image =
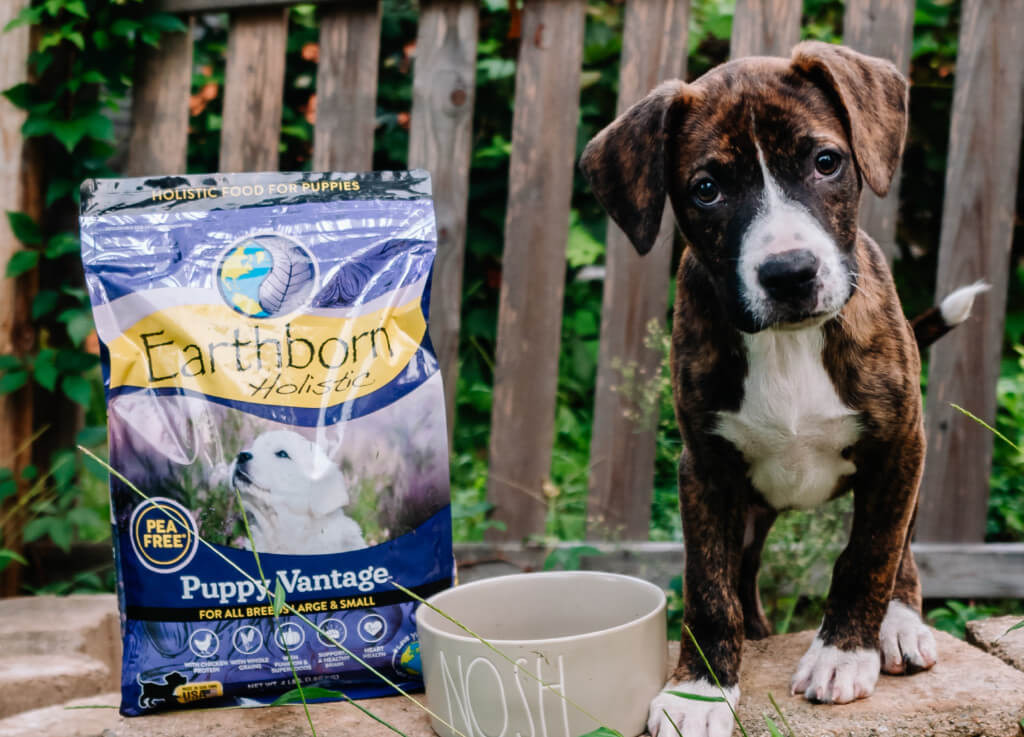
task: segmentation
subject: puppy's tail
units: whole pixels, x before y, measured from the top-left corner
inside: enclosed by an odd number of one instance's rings
[[[968,318],[976,296],[981,293],[989,290],[992,286],[982,281],[978,281],[972,284],[958,288],[943,299],[939,305],[930,308],[915,318],[911,323],[919,349],[922,350],[929,346]]]

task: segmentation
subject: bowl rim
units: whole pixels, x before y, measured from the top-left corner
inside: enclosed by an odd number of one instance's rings
[[[418,606],[416,621],[417,629],[427,629],[434,636],[455,641],[482,644],[479,639],[483,639],[489,644],[509,647],[547,645],[604,636],[639,625],[664,613],[667,606],[667,598],[663,588],[638,577],[609,572],[595,571],[543,571],[537,572],[510,574],[481,579],[452,587],[437,593],[426,599],[427,603],[441,610],[434,600],[442,599],[456,591],[488,585],[503,579],[520,578],[528,577],[534,579],[541,577],[549,578],[568,577],[611,578],[642,585],[654,591],[658,597],[656,606],[649,612],[622,624],[610,627],[557,637],[530,639],[513,639],[479,638],[466,634],[458,634],[444,631],[422,618]],[[435,611],[430,614],[449,620]]]

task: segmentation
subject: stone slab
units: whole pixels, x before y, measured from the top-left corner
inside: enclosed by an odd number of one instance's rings
[[[1019,670],[1024,671],[1024,627],[1011,631],[1007,631],[1024,619],[1019,615],[1006,616],[968,622],[966,627],[968,641],[985,651],[997,657]]]
[[[121,642],[117,598],[112,595],[37,596],[0,599],[0,651],[4,656],[23,655],[64,655],[83,654],[107,665],[108,674],[101,690],[116,689],[119,683]]]
[[[0,657],[0,719],[43,705],[60,704],[74,698],[94,695],[106,690],[111,679],[110,669],[106,664],[88,656],[73,654],[69,655],[51,654],[47,655],[7,655]]]
[[[763,716],[775,714],[767,695],[772,693],[797,737],[1020,737],[1019,721],[1024,717],[1024,674],[990,655],[945,633],[934,631],[940,660],[931,670],[908,676],[881,675],[874,694],[868,699],[841,706],[815,705],[798,696],[789,696],[789,681],[799,659],[810,644],[814,633],[808,631],[745,644],[741,681],[742,692],[739,715],[750,737],[769,737]]]
[[[814,635],[810,631],[745,644],[740,717],[751,737],[768,736],[763,716],[775,714],[767,695],[773,694],[797,737],[1019,737],[1018,721],[1024,717],[1024,675],[992,656],[943,633],[936,632],[940,661],[933,670],[907,677],[882,676],[872,698],[844,706],[813,705],[788,693],[789,678]],[[304,737],[310,734],[300,707],[194,711],[129,719],[119,716],[114,708],[73,709],[57,706],[20,714],[0,722],[0,737],[197,737],[248,735],[255,737]],[[311,711],[318,734],[369,737],[392,737],[394,733],[345,704],[312,704]],[[427,717],[402,698],[367,700],[360,704],[401,729],[408,737],[432,737]],[[119,698],[115,693],[73,702],[72,706],[116,706]],[[670,662],[677,654],[677,645],[670,649]]]

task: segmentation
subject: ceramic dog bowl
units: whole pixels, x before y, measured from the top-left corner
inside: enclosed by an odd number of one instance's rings
[[[468,737],[526,736],[545,737],[577,737],[603,724],[631,737],[644,732],[649,702],[664,684],[666,665],[666,600],[661,588],[640,579],[615,574],[576,571],[511,575],[470,583],[434,595],[429,602],[487,640],[516,664],[511,663],[425,605],[416,610],[427,699],[431,709]],[[457,737],[453,730],[434,718],[431,725],[441,737]],[[550,688],[545,688],[533,676],[539,677]]]

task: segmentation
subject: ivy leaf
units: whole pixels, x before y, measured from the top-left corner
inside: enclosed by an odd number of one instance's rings
[[[54,178],[48,185],[46,195],[46,206],[49,207],[75,190],[76,186],[74,180],[66,179]]]
[[[63,378],[61,382],[61,391],[70,399],[83,407],[88,408],[92,395],[92,390],[90,382],[82,376],[70,375]]]
[[[17,277],[35,268],[38,263],[39,255],[38,251],[22,250],[14,253],[8,262],[6,270],[6,276],[10,278]]]
[[[70,309],[63,312],[58,319],[61,322],[65,323],[68,335],[72,342],[76,347],[81,345],[84,340],[94,330],[94,325],[90,310],[86,309]]]
[[[45,253],[46,258],[51,260],[56,259],[71,253],[78,253],[80,249],[79,240],[76,236],[69,232],[65,232],[56,235],[50,239],[47,245]]]
[[[50,132],[64,147],[70,153],[85,136],[101,140],[107,140],[113,136],[113,122],[97,111],[89,115],[65,121],[50,121]]]
[[[69,2],[65,2],[64,9],[71,13],[83,18],[88,18],[88,12],[83,1],[81,0],[72,0]]]
[[[21,478],[26,481],[30,482],[34,480],[38,475],[38,468],[33,464],[29,464],[22,469]]]
[[[25,83],[20,83],[3,91],[2,95],[8,99],[12,104],[21,109],[28,110],[32,105],[32,85]]]
[[[42,17],[43,11],[43,7],[24,7],[13,19],[4,26],[3,33],[23,25],[36,25]]]
[[[167,13],[155,13],[144,18],[144,22],[147,27],[157,31],[166,33],[183,32],[187,30],[187,26],[175,15]]]
[[[0,395],[4,395],[9,394],[23,387],[27,383],[28,377],[27,371],[23,370],[16,370],[5,373],[0,379]]]
[[[98,425],[96,426],[87,426],[81,429],[76,436],[76,444],[88,447],[93,447],[102,445],[107,439],[107,429],[105,425]]]
[[[53,520],[53,517],[38,517],[27,522],[22,531],[22,538],[25,543],[32,542],[42,537],[48,533]]]
[[[30,216],[23,212],[7,211],[8,222],[12,231],[17,239],[25,245],[37,245],[42,243],[44,237],[42,232],[38,225]]]
[[[40,290],[33,299],[31,310],[31,316],[33,321],[37,321],[49,314],[56,308],[59,300],[59,294],[53,290]]]
[[[52,349],[42,349],[36,357],[33,368],[33,372],[36,382],[46,389],[51,392],[55,391],[59,372],[56,366],[56,351]]]
[[[129,19],[123,18],[116,21],[110,26],[109,31],[112,35],[128,38],[138,29],[142,26],[140,22]]]
[[[17,356],[9,354],[2,354],[0,357],[0,370],[7,371],[17,368],[21,368],[23,364],[20,358]]]

